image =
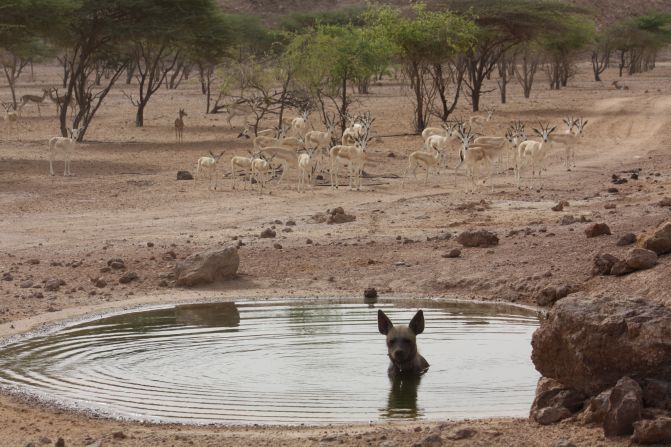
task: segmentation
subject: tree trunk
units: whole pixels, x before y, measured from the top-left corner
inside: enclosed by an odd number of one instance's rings
[[[144,123],[144,112],[146,104],[147,103],[141,102],[140,102],[137,107],[135,122],[135,126],[138,127],[143,127]]]

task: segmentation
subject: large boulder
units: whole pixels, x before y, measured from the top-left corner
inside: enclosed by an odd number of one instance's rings
[[[175,270],[176,285],[190,287],[212,283],[224,279],[229,279],[235,276],[239,265],[239,258],[237,246],[233,245],[229,245],[223,248],[218,248],[193,254],[182,261],[177,262]]]
[[[534,333],[532,341],[532,359],[536,368],[543,376],[555,379],[564,385],[592,397],[614,385],[626,375],[636,380],[647,379],[671,380],[671,309],[661,305],[639,300],[627,300],[618,298],[598,299],[579,294],[574,294],[557,302],[549,312],[548,317]]]
[[[655,230],[653,234],[642,239],[642,247],[653,251],[658,255],[671,253],[671,222],[667,222],[662,224]]]

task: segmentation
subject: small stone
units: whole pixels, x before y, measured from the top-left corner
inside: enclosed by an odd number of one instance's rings
[[[633,433],[634,430],[633,423],[641,419],[642,403],[642,391],[637,382],[626,376],[619,380],[612,390],[609,397],[605,418],[603,423],[604,433],[607,437],[628,435]]]
[[[371,287],[372,288],[366,288],[364,291],[364,298],[371,299],[376,298],[378,297],[378,293],[376,289]]]
[[[30,259],[26,262],[31,265],[36,265],[40,264],[40,260],[38,259]]]
[[[633,233],[628,233],[619,238],[616,244],[618,246],[625,246],[630,245],[636,242],[637,238],[635,234]]]
[[[120,431],[117,431],[112,434],[113,439],[119,439],[119,440],[128,438],[127,437],[127,436],[124,432]]]
[[[564,407],[547,407],[539,410],[535,412],[534,417],[537,422],[542,425],[548,425],[553,424],[567,418],[571,416],[572,414],[570,410]]]
[[[569,202],[564,200],[560,200],[556,205],[551,208],[553,212],[554,211],[557,212],[563,211],[563,210],[565,206],[569,206]]]
[[[604,205],[604,209],[609,209],[607,210],[616,209],[617,205],[614,203],[607,203]]]
[[[13,281],[13,277],[10,272],[5,272],[4,274],[3,272],[2,280],[7,281]]]
[[[125,268],[125,264],[122,262],[114,261],[109,264],[109,265],[111,268],[116,270],[120,270]]]
[[[147,247],[151,248],[154,247],[154,243],[152,242],[147,242]]]
[[[44,286],[44,290],[47,291],[58,291],[60,288],[61,284],[61,280],[54,278],[52,278],[47,280]]]
[[[602,235],[611,235],[611,231],[607,224],[603,223],[595,223],[588,226],[584,231],[587,238],[591,238],[596,237]]]
[[[622,260],[617,260],[613,265],[611,269],[610,274],[616,276],[623,276],[633,272],[634,270],[628,265],[626,261]]]
[[[40,438],[40,443],[43,444],[52,444],[53,441],[49,438],[45,436],[44,436]]]
[[[29,288],[33,286],[34,284],[35,283],[31,280],[25,280],[21,282],[20,282],[19,286],[21,287],[19,288]]]
[[[566,439],[561,439],[563,440],[559,440],[554,446],[555,447],[576,447],[576,445],[572,442],[571,441]]]
[[[444,254],[441,256],[444,258],[457,258],[461,256],[461,249],[457,248],[455,248]]]
[[[193,180],[193,176],[189,171],[181,170],[177,172],[177,180]]]
[[[64,439],[59,437],[56,443],[55,442],[55,447],[65,447],[66,445]]]
[[[474,429],[468,428],[463,428],[457,430],[452,433],[447,435],[446,437],[451,440],[458,440],[467,439],[472,437],[478,432]]]
[[[601,275],[607,275],[611,274],[611,271],[614,264],[620,260],[616,257],[610,254],[599,254],[595,256],[593,263],[592,275],[596,276]]]
[[[105,280],[101,278],[97,278],[94,282],[95,287],[99,288],[103,288],[107,286],[107,284]]]
[[[607,191],[608,193],[615,194],[619,192],[619,190],[617,188],[611,187],[612,188],[608,188]]]
[[[276,249],[281,249],[284,247],[279,243],[274,243],[273,246]]]
[[[120,277],[119,282],[121,284],[126,284],[138,279],[138,276],[136,272],[135,272],[130,271],[125,273]]]
[[[289,232],[293,232],[293,229],[289,227],[286,227],[282,229],[282,232],[289,233]]]
[[[276,233],[273,229],[269,228],[267,228],[261,232],[259,237],[262,238],[274,238],[276,237]]]
[[[306,238],[306,244],[309,244],[307,245],[313,244],[313,241],[312,240],[308,238],[307,240]]]
[[[659,417],[651,420],[641,420],[634,422],[634,433],[632,437],[632,441],[639,444],[667,444],[671,443],[671,418],[667,417]]]
[[[419,444],[420,447],[440,447],[443,445],[443,441],[442,437],[438,434],[432,434],[423,439]]]
[[[659,203],[658,201],[658,206],[663,207],[671,207],[671,198],[669,197],[664,197]]]
[[[33,292],[31,296],[33,298],[40,299],[44,298],[44,296],[42,292]]]
[[[570,225],[575,223],[576,222],[576,218],[572,215],[563,215],[559,222],[562,225]]]
[[[288,220],[285,222],[285,226],[296,226],[296,222],[293,220]]]

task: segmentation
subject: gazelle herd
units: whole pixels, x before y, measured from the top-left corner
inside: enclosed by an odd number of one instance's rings
[[[588,121],[582,118],[565,117],[563,121],[566,127],[563,133],[556,132],[556,126],[541,123],[532,129],[535,139],[528,138],[523,121],[514,121],[508,127],[504,136],[484,135],[475,132],[472,123],[481,128],[492,120],[494,109],[489,107],[484,115],[477,115],[466,122],[457,120],[443,122],[440,127],[426,127],[422,133],[424,143],[420,150],[414,151],[408,156],[408,164],[404,171],[401,185],[405,187],[406,179],[411,173],[416,180],[418,167],[425,170],[424,184],[428,183],[429,176],[433,171],[438,175],[448,170],[449,151],[454,148],[459,162],[454,166],[455,183],[458,171],[463,166],[469,181],[469,189],[474,190],[479,187],[481,176],[493,191],[492,178],[496,171],[495,167],[505,165],[505,171],[514,171],[517,188],[521,187],[522,173],[530,170],[532,186],[539,183],[549,153],[556,148],[563,149],[563,162],[567,169],[575,165],[575,147],[579,142]],[[298,181],[297,191],[304,192],[307,184],[313,186],[317,171],[323,172],[328,169],[331,188],[336,190],[340,185],[340,170],[346,164],[350,190],[360,190],[367,149],[374,120],[369,113],[347,117],[347,125],[339,142],[335,137],[335,115],[326,115],[326,131],[307,130],[309,115],[305,112],[291,121],[291,125],[275,129],[276,136],[261,135],[252,139],[254,152],[248,151],[250,156],[234,156],[231,160],[231,175],[233,179],[233,190],[241,175],[247,175],[250,183],[256,182],[261,191],[276,169],[281,169],[278,186],[289,169],[296,169]],[[257,162],[264,169],[257,169],[256,175],[252,167],[256,159],[265,163]],[[249,137],[249,129],[245,128],[239,135]],[[258,175],[263,172],[263,181]],[[328,164],[323,161],[328,156]]]
[[[420,149],[409,154],[401,185],[405,186],[407,176],[411,173],[416,180],[417,168],[425,169],[424,184],[427,184],[432,171],[438,175],[449,170],[450,151],[454,150],[458,161],[454,167],[455,183],[459,169],[464,166],[469,182],[469,190],[476,190],[481,183],[488,184],[493,192],[492,180],[496,165],[514,173],[517,187],[521,187],[522,173],[530,170],[532,185],[539,184],[548,154],[556,148],[562,148],[564,166],[568,169],[575,164],[575,147],[580,141],[588,121],[582,118],[565,117],[565,131],[557,133],[557,127],[541,123],[532,129],[535,139],[528,139],[524,123],[516,121],[509,125],[504,136],[482,135],[474,131],[472,123],[483,127],[492,120],[493,109],[488,109],[486,115],[477,115],[478,119],[444,121],[440,127],[426,127],[422,133],[423,143]],[[246,176],[250,185],[255,184],[261,192],[280,169],[277,185],[281,184],[288,171],[297,170],[298,192],[305,192],[308,184],[312,190],[318,172],[323,174],[328,169],[331,189],[340,187],[340,169],[347,166],[349,190],[360,190],[374,118],[368,113],[346,117],[347,125],[338,141],[335,128],[335,115],[325,115],[326,131],[308,130],[309,114],[305,111],[293,119],[290,126],[283,125],[275,129],[275,137],[264,131],[252,139],[253,151],[248,149],[248,156],[235,155],[230,161],[230,173],[234,190],[241,176]],[[70,160],[80,130],[69,130],[68,138],[56,137],[49,141],[50,174],[54,176],[53,159],[55,152],[62,152],[66,161],[64,175],[70,175]],[[208,156],[200,157],[196,165],[196,178],[207,177],[209,190],[217,190],[218,166],[224,152],[216,155],[211,151]],[[180,143],[183,138],[185,110],[180,108],[175,124],[175,138]],[[251,138],[247,126],[238,136]],[[44,100],[49,92],[45,90]]]

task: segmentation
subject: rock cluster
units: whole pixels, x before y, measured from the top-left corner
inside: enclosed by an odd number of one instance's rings
[[[476,247],[485,248],[498,245],[499,243],[499,239],[496,234],[493,233],[486,230],[478,230],[476,231],[463,231],[456,239],[456,241],[466,247]]]
[[[575,293],[557,303],[532,339],[532,359],[537,369],[543,376],[539,381],[530,416],[540,424],[551,424],[576,415],[582,422],[601,424],[607,437],[632,435],[632,442],[645,443],[671,443],[671,310],[665,306],[644,301],[618,298],[598,299]]]

